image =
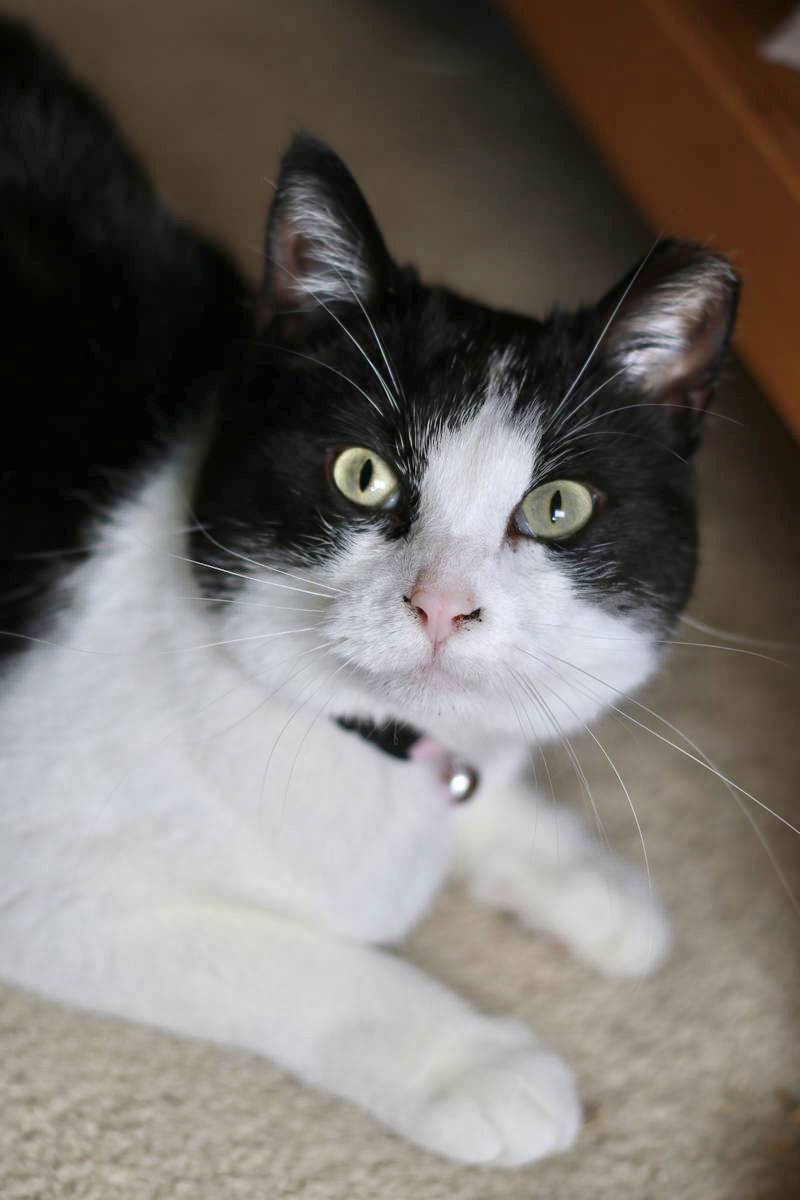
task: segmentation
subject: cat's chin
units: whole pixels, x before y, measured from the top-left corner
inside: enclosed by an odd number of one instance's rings
[[[396,705],[398,716],[401,712],[410,720],[441,714],[446,711],[473,716],[473,707],[485,705],[487,693],[485,673],[465,671],[459,664],[448,663],[444,656],[431,656],[424,661],[386,675],[370,671],[362,676],[362,681],[375,700],[384,705]]]
[[[464,689],[466,685],[465,673],[456,667],[443,656],[434,654],[412,670],[410,676],[414,683],[421,688],[429,688],[435,690]]]

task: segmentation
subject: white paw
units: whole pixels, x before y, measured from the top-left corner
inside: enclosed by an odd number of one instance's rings
[[[671,942],[670,927],[666,916],[650,885],[645,872],[604,854],[565,871],[560,882],[559,894],[555,899],[556,935],[561,937],[573,954],[597,969],[611,976],[644,977],[659,967],[667,956]]]
[[[538,1046],[527,1031],[523,1044],[509,1044],[506,1037],[498,1045],[479,1040],[458,1057],[462,1060],[429,1078],[413,1112],[402,1122],[401,1133],[436,1153],[464,1162],[503,1167],[518,1166],[565,1150],[574,1142],[581,1124],[581,1108],[571,1071],[558,1056]]]
[[[558,939],[574,956],[610,976],[641,977],[653,972],[666,958],[671,942],[670,927],[666,916],[649,883],[645,872],[595,847],[561,866],[532,859],[506,848],[487,856],[479,878],[472,885],[478,899],[513,913],[524,925]]]
[[[611,976],[642,977],[656,970],[667,956],[671,942],[670,928],[667,918],[650,885],[645,872],[611,856],[599,854],[560,871],[548,906],[546,930],[561,940],[574,955],[591,966]]]

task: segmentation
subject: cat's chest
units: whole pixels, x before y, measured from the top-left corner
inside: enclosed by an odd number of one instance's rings
[[[259,722],[249,730],[241,726],[220,741],[205,743],[199,753],[210,806],[209,826],[223,821],[240,875],[230,881],[238,891],[258,902],[312,919],[349,936],[389,942],[404,935],[424,908],[446,872],[455,813],[433,765],[397,759],[341,729],[326,715],[291,721],[291,707],[265,705]],[[215,869],[215,854],[209,838],[210,868]]]
[[[454,814],[432,764],[395,759],[338,726],[317,702],[307,709],[264,697],[263,691],[206,654],[178,667],[177,657],[143,651],[140,657],[121,655],[111,664],[99,657],[44,646],[32,652],[4,689],[2,758],[11,777],[11,795],[28,797],[25,808],[0,813],[4,832],[0,856],[7,880],[44,846],[62,848],[49,870],[66,873],[72,894],[103,895],[110,884],[136,908],[169,904],[179,889],[265,907],[314,921],[345,935],[380,941],[400,939],[421,914],[446,872]],[[76,646],[89,630],[79,621],[74,636]]]

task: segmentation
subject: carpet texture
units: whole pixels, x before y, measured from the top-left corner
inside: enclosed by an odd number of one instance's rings
[[[312,1093],[254,1056],[66,1010],[8,988],[0,990],[0,1194],[7,1200],[512,1200],[785,1200],[800,1196],[800,921],[750,823],[769,834],[781,872],[800,893],[800,840],[741,796],[743,807],[701,766],[614,714],[596,730],[635,798],[657,883],[674,918],[677,940],[670,963],[657,977],[637,985],[604,981],[452,891],[444,895],[406,952],[487,1010],[514,1013],[531,1022],[576,1068],[591,1117],[575,1151],[563,1158],[509,1173],[456,1167],[401,1142],[343,1103]],[[648,235],[489,4],[359,0],[19,0],[8,6],[35,19],[109,101],[174,207],[228,242],[248,269],[257,273],[264,207],[280,150],[293,128],[306,127],[331,140],[361,179],[396,254],[472,294],[535,313],[597,294],[649,245]],[[691,613],[713,626],[779,642],[797,638],[798,453],[758,392],[735,368],[716,410],[741,423],[710,417],[702,463],[704,559]],[[778,651],[783,666],[743,652],[677,646],[643,701],[691,737],[736,783],[790,819],[799,819],[798,654]],[[627,804],[601,753],[580,738],[577,744],[614,846],[636,859],[642,852]],[[580,805],[579,787],[555,749],[551,761],[558,794]],[[677,637],[714,644],[721,638],[684,625]],[[677,736],[640,709],[629,710],[670,740]]]

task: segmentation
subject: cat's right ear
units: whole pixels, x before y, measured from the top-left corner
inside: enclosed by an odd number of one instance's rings
[[[267,223],[265,246],[265,270],[260,303],[261,326],[280,318],[284,331],[296,336],[342,305],[369,305],[386,287],[394,267],[372,213],[347,167],[328,146],[307,134],[296,135],[282,159],[280,175]]]
[[[713,395],[724,362],[736,314],[739,286],[738,275],[724,258],[699,245],[677,239],[661,239],[635,269],[596,307],[595,316],[602,342],[601,351],[623,383],[627,381],[639,403],[664,404],[688,449],[696,445],[703,413]]]

